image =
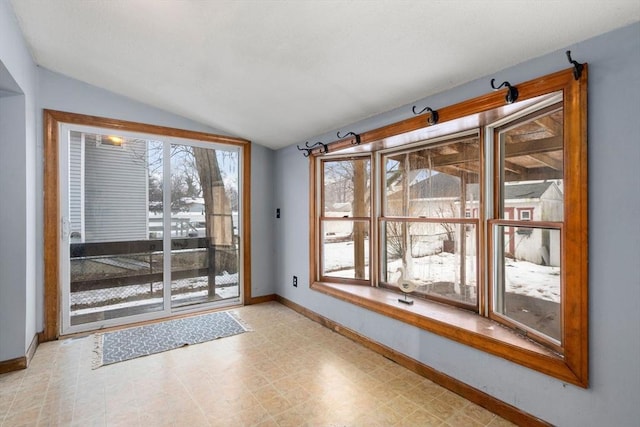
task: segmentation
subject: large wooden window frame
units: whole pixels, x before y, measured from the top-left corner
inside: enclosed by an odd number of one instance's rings
[[[587,136],[587,66],[578,80],[574,78],[572,68],[516,85],[520,94],[517,104],[506,104],[503,91],[495,92],[438,110],[440,121],[435,125],[429,124],[429,113],[360,134],[356,145],[355,137],[329,144],[330,155],[314,152],[310,159],[310,288],[393,318],[522,365],[580,387],[588,387],[588,307]],[[533,105],[542,97],[549,97],[558,92],[562,92],[563,121],[564,219],[561,225],[550,223],[545,225],[559,230],[562,234],[562,305],[561,309],[562,337],[560,346],[542,345],[498,323],[499,316],[491,315],[491,263],[494,256],[490,231],[494,223],[518,226],[522,221],[509,222],[481,212],[479,223],[479,255],[483,261],[480,268],[480,279],[483,290],[476,312],[417,298],[413,305],[398,304],[398,294],[379,286],[380,267],[373,269],[372,280],[365,286],[318,276],[318,256],[319,229],[317,205],[319,171],[319,159],[328,156],[337,158],[365,152],[376,152],[480,128],[482,137],[487,126],[527,106]],[[372,263],[379,262],[378,228],[374,226]],[[492,152],[483,156],[484,170],[490,170],[495,159]],[[378,203],[372,215],[372,223],[380,220]],[[483,176],[487,185],[492,185],[492,177]],[[370,190],[380,194],[380,188]]]
[[[250,304],[258,302],[259,298],[251,298],[251,246],[250,191],[251,147],[250,141],[239,138],[122,120],[51,110],[44,110],[44,245],[44,318],[43,331],[39,337],[40,342],[58,339],[60,333],[61,311],[59,297],[60,293],[59,264],[60,238],[59,191],[59,128],[62,123],[134,132],[225,144],[239,147],[241,151],[242,165],[242,186],[241,190],[242,206],[242,230],[243,242],[240,266],[243,278],[243,304]]]

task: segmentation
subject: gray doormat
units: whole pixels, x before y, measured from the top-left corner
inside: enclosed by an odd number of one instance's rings
[[[216,312],[208,314],[171,320],[112,332],[95,334],[94,358],[92,362],[93,369],[106,365],[161,352],[189,345],[196,344],[242,333],[249,330],[237,315],[227,312]]]

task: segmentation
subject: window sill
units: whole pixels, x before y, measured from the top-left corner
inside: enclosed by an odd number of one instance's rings
[[[388,290],[367,286],[318,282],[311,284],[311,289],[357,305],[477,349],[497,356],[573,384],[583,386],[576,375],[570,368],[562,356],[525,338],[489,319],[464,310],[431,301],[415,298],[413,305],[406,305],[398,302],[399,295]]]

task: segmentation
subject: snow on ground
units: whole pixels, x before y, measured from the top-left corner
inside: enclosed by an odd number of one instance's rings
[[[560,285],[560,267],[545,266],[539,265],[526,261],[508,259],[505,266],[506,284],[506,291],[559,303],[561,298]]]
[[[560,302],[560,268],[539,265],[526,261],[507,259],[505,267],[506,291],[554,302]],[[132,301],[121,301],[123,294],[123,288],[113,288],[94,291],[77,292],[71,295],[71,305],[89,301],[103,305],[72,310],[72,315],[77,315],[161,302],[162,298],[149,298],[150,284],[127,286],[126,296],[139,299]],[[411,278],[417,280],[423,285],[441,282],[460,283],[460,258],[458,254],[441,252],[435,254],[414,258]],[[354,278],[353,241],[326,243],[324,255],[324,267],[328,276],[350,278]],[[172,296],[172,301],[197,297],[206,297],[207,277],[177,280],[172,282],[172,289],[180,291]],[[216,276],[216,283],[232,285],[217,288],[216,293],[223,299],[239,296],[238,273]],[[466,256],[467,285],[476,286],[476,260],[474,256]],[[400,274],[397,270],[402,264],[400,259],[390,260],[387,266],[390,282],[396,282]],[[161,290],[162,284],[154,284],[154,291]],[[365,244],[365,256],[368,264],[368,244]],[[105,302],[119,300],[120,302],[109,304]],[[431,247],[425,253],[433,252]]]
[[[76,292],[71,294],[71,312],[72,316],[151,304],[162,303],[162,297],[149,297],[150,291],[150,284],[144,284],[89,291]],[[181,292],[173,294],[171,299],[174,303],[183,300],[201,297],[206,298],[208,294],[207,287],[207,276],[197,278],[190,278],[172,281],[171,286],[172,290]],[[223,284],[216,287],[216,293],[222,300],[239,296],[238,273],[229,274],[225,272],[221,275],[216,276],[216,284]],[[84,303],[89,300],[97,306],[78,309],[73,309],[74,304]],[[162,283],[153,283],[153,290],[158,291],[162,289]],[[108,301],[123,301],[116,303],[109,304]],[[127,297],[135,300],[126,301]]]
[[[413,258],[413,274],[409,278],[426,283],[451,282],[456,283],[460,281],[460,275],[459,256],[445,252],[418,258]],[[467,275],[466,284],[469,286],[475,286],[476,282],[475,265],[475,257],[466,256],[467,267]],[[387,267],[388,271],[391,275],[391,281],[396,282],[401,273],[397,271],[402,265],[401,259],[399,259],[388,262]]]
[[[345,241],[347,242],[327,243],[325,246],[324,258],[323,262],[325,271],[335,271],[353,268],[354,264],[354,256],[353,241]],[[368,265],[369,253],[369,248],[368,239],[365,242],[365,261]]]
[[[560,267],[544,266],[525,261],[508,258],[505,266],[506,286],[506,291],[558,303],[560,299]],[[460,277],[460,254],[441,252],[436,254],[413,258],[413,272],[409,278],[419,281],[424,285],[441,282],[459,283]],[[353,242],[341,242],[325,244],[324,265],[328,276],[350,278],[354,278]],[[467,285],[476,286],[476,256],[466,256]],[[387,267],[391,284],[396,282],[400,275],[397,270],[402,264],[400,259],[388,261]],[[366,261],[368,266],[368,249]]]

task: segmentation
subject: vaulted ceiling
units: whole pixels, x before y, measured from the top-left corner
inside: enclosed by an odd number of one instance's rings
[[[636,0],[438,0],[308,1],[286,0],[265,1],[103,0],[10,0],[35,60],[40,66],[194,120],[231,134],[274,148],[296,143],[500,70],[504,68],[640,20],[640,3]],[[582,60],[588,61],[588,52],[578,52]]]

